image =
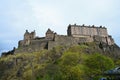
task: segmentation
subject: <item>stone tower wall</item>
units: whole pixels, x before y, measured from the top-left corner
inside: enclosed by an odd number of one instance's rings
[[[30,33],[29,33],[27,29],[24,35],[24,40],[29,40],[34,39],[36,35],[35,31],[34,31]]]
[[[46,37],[45,38],[49,40],[53,40],[55,35],[55,34],[52,30],[48,29],[46,33]]]

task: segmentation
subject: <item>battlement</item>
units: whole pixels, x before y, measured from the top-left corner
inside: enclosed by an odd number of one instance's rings
[[[74,25],[69,24],[69,26],[78,27],[84,27],[95,28],[99,28],[108,29],[104,26],[100,26],[90,25],[86,25],[84,24],[80,25],[72,24]]]

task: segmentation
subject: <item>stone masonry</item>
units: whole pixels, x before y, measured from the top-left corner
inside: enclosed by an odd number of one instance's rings
[[[90,26],[86,26],[83,24],[84,25],[79,25],[73,24],[75,25],[69,25],[68,27],[68,31],[67,29],[68,36],[77,37],[81,38],[82,37],[88,37],[89,39],[92,38],[94,42],[95,41],[98,41],[108,43],[106,44],[110,45],[114,44],[114,41],[110,35],[108,35],[107,28],[101,26],[99,27],[93,26],[95,25]]]
[[[68,27],[68,31],[67,29],[68,36],[79,37],[93,36],[91,37],[96,36],[107,37],[108,36],[107,29],[106,28],[101,26],[99,27],[95,27],[94,25],[92,26],[86,26],[83,24],[84,25],[79,25],[73,24],[75,25],[69,25]]]
[[[24,39],[19,41],[18,47],[19,48],[15,50],[15,53],[25,52],[29,52],[38,51],[44,49],[49,49],[47,50],[54,48],[52,47],[61,46],[66,46],[66,47],[79,44],[81,43],[90,42],[103,42],[109,45],[113,45],[114,43],[114,42],[113,38],[109,35],[108,36],[107,30],[106,28],[101,26],[99,27],[93,26],[95,25],[91,26],[79,25],[73,24],[75,25],[70,25],[68,26],[67,35],[59,35],[53,31],[49,29],[47,30],[46,35],[45,37],[36,37],[36,35],[35,31],[34,31],[30,33],[27,29],[24,35]]]

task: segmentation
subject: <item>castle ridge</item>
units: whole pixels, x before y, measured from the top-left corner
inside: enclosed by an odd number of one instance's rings
[[[35,31],[34,31],[30,33],[27,29],[24,35],[24,39],[19,41],[18,45],[18,49],[15,50],[15,53],[24,52],[29,52],[38,51],[44,49],[49,49],[47,50],[54,48],[52,47],[61,46],[67,46],[65,47],[70,46],[77,45],[81,43],[90,42],[94,42],[105,43],[109,45],[114,45],[114,41],[112,37],[109,35],[108,34],[107,30],[106,28],[101,26],[99,27],[93,26],[95,25],[89,26],[87,26],[83,24],[84,25],[79,25],[73,24],[75,25],[69,25],[67,31],[67,35],[59,35],[53,31],[49,29],[47,30],[46,35],[45,37],[36,37],[36,35]]]

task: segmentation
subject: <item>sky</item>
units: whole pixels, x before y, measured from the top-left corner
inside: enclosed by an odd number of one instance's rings
[[[58,33],[59,34],[66,35],[67,33],[67,28],[69,24],[76,24],[81,25],[83,24],[88,25],[105,26],[107,29],[110,36],[111,34],[116,43],[116,44],[120,46],[120,0],[0,0],[0,53],[6,51],[13,49],[13,47],[17,47],[18,45],[18,41],[23,39],[23,35],[24,35],[26,29],[30,31],[30,32],[34,30],[36,31],[37,36],[41,37],[45,36],[45,33],[48,28]]]

